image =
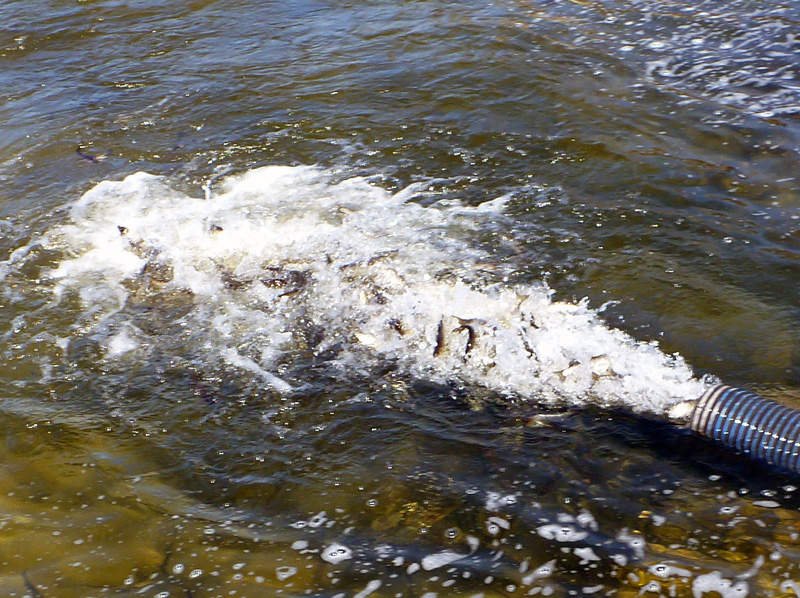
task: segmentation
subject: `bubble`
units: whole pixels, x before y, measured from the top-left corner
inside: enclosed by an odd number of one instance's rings
[[[276,576],[279,581],[284,581],[289,578],[293,576],[297,573],[297,569],[295,567],[287,566],[283,566],[276,569]]]
[[[321,554],[321,558],[325,561],[332,564],[337,564],[341,562],[352,558],[352,551],[347,547],[337,543],[335,543],[322,550]]]
[[[582,563],[593,561],[600,561],[601,559],[596,554],[591,547],[581,547],[574,550],[575,555],[582,559]]]
[[[576,542],[584,539],[588,536],[588,532],[578,530],[570,525],[550,524],[536,528],[537,533],[544,538],[561,542]]]
[[[500,517],[493,517],[488,517],[486,525],[489,534],[495,536],[499,534],[502,530],[506,530],[510,529],[510,523],[506,520]]]
[[[749,587],[747,583],[743,581],[735,582],[723,577],[719,571],[714,571],[707,574],[697,576],[693,581],[692,586],[692,590],[695,596],[701,596],[706,593],[715,592],[719,593],[724,598],[742,598],[748,595],[749,591]]]
[[[584,509],[579,514],[576,518],[576,521],[582,526],[590,529],[596,532],[599,528],[599,525],[593,515],[589,511]]]
[[[317,528],[323,525],[328,519],[324,510],[310,518],[308,522],[308,526],[312,528]]]
[[[378,579],[369,581],[364,589],[356,594],[355,594],[353,598],[365,598],[376,591],[382,586],[382,582]]]
[[[462,559],[465,555],[449,550],[444,551],[429,555],[423,558],[421,562],[422,568],[426,571],[433,570],[444,566]]]
[[[523,584],[528,585],[539,579],[550,577],[555,571],[556,560],[551,560],[541,565],[523,578]]]
[[[634,550],[634,552],[638,558],[642,558],[644,555],[644,551],[646,544],[642,537],[629,533],[627,529],[623,529],[617,536],[617,539],[625,543]]]
[[[661,584],[656,581],[651,581],[645,585],[642,589],[642,593],[659,593],[661,590]]]
[[[291,546],[292,549],[297,550],[303,550],[308,548],[309,544],[307,541],[303,540],[298,540],[294,542],[293,542]]]

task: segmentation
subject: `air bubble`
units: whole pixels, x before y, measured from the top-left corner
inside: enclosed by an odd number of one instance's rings
[[[276,569],[276,576],[279,581],[284,581],[289,578],[293,576],[297,573],[297,569],[295,567],[287,566],[283,566]]]
[[[298,540],[294,542],[293,542],[291,546],[292,549],[297,550],[303,550],[308,548],[309,544],[307,541],[303,540]]]
[[[352,558],[352,551],[347,547],[337,543],[335,543],[322,550],[321,557],[323,560],[332,564],[337,564],[341,562]]]

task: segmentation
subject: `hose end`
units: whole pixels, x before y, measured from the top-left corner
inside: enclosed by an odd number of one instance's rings
[[[701,435],[711,439],[719,444],[745,454],[756,460],[800,473],[800,412],[745,390],[725,385],[710,387],[695,403],[688,418],[688,427]],[[678,413],[685,413],[687,407],[683,406]],[[679,408],[682,404],[676,405],[673,409]]]

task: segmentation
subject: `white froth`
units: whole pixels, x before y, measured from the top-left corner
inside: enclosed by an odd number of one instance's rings
[[[651,566],[648,568],[648,572],[661,578],[668,579],[674,577],[682,577],[687,578],[692,576],[691,571],[674,565],[667,562],[663,562]]]
[[[692,591],[695,598],[700,598],[706,594],[716,592],[723,598],[743,598],[748,595],[749,591],[748,584],[743,581],[735,582],[723,577],[720,572],[716,571],[706,574],[700,575],[693,580],[692,587]]]
[[[347,547],[337,543],[335,543],[323,549],[321,553],[321,558],[325,561],[334,565],[346,560],[352,559],[352,551]]]
[[[600,557],[595,553],[591,547],[581,547],[574,549],[574,554],[583,560],[581,560],[580,564],[585,564],[591,561],[601,561]]]
[[[529,585],[539,579],[550,577],[555,571],[556,560],[554,559],[545,563],[534,570],[529,574],[523,578],[522,583],[525,585]]]
[[[365,588],[361,591],[354,595],[354,598],[365,598],[376,591],[381,587],[382,583],[381,581],[376,579],[368,582]]]
[[[517,503],[517,496],[513,494],[503,495],[491,491],[487,493],[485,507],[487,510],[492,512],[500,510],[504,507],[512,506]]]
[[[292,549],[297,550],[304,550],[308,548],[309,544],[307,541],[303,540],[298,540],[294,542],[293,542],[291,546]]]
[[[579,530],[570,525],[556,524],[548,524],[537,528],[536,531],[540,536],[546,539],[567,543],[580,541],[584,539],[588,536],[588,532]]]
[[[628,545],[633,550],[636,557],[640,559],[644,557],[646,544],[643,537],[629,532],[627,528],[623,528],[617,536],[617,540],[618,540]]]
[[[279,581],[284,581],[289,578],[293,576],[297,573],[297,568],[289,566],[283,566],[276,568],[276,576]]]
[[[664,355],[654,343],[643,343],[605,325],[585,301],[577,304],[553,301],[545,285],[510,286],[475,282],[479,264],[492,258],[474,247],[474,233],[501,216],[506,197],[472,208],[453,202],[427,208],[407,201],[409,193],[391,194],[359,178],[334,183],[330,174],[313,167],[261,167],[224,182],[221,194],[206,200],[189,197],[170,189],[160,178],[142,173],[97,185],[71,207],[71,222],[49,232],[44,244],[64,249],[67,255],[50,273],[56,295],[76,290],[99,321],[110,318],[141,293],[184,293],[193,307],[185,322],[204,339],[202,346],[209,355],[257,376],[283,394],[298,386],[277,374],[279,360],[305,343],[304,330],[322,330],[315,353],[336,347],[338,361],[346,367],[369,371],[371,364],[388,359],[398,362],[408,374],[438,382],[458,381],[517,396],[546,400],[625,405],[637,411],[662,412],[673,403],[701,395],[703,387],[680,357]],[[123,337],[109,343],[109,358],[132,349]]]
[[[131,335],[128,329],[123,329],[123,330],[109,339],[106,356],[113,358],[133,350],[139,345],[138,341],[133,337]]]
[[[462,554],[448,550],[429,555],[422,559],[421,564],[423,570],[428,571],[436,569],[460,560],[466,556]]]
[[[506,530],[510,529],[510,523],[506,520],[502,518],[498,517],[489,517],[486,522],[487,531],[494,536],[498,535],[502,530]]]

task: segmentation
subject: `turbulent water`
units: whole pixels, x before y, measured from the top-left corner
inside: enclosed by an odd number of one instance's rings
[[[788,2],[518,1],[312,2],[38,0],[0,4],[0,352],[1,356],[0,594],[21,597],[353,597],[646,596],[800,596],[800,523],[797,479],[713,446],[667,420],[667,409],[722,379],[800,408],[800,184],[800,9]]]

